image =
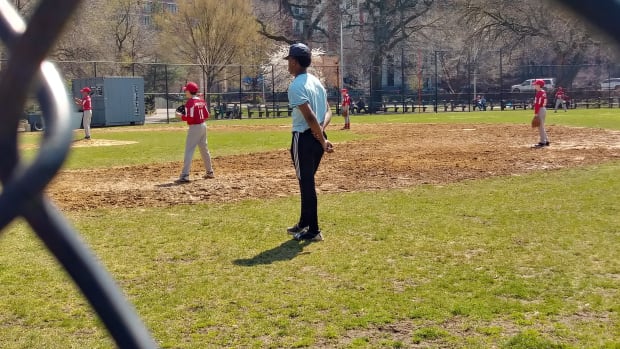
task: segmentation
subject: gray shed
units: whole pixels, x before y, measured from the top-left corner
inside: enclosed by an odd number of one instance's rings
[[[72,79],[72,93],[74,97],[81,97],[80,90],[84,87],[89,87],[91,90],[91,95],[93,111],[91,126],[143,125],[145,121],[144,80],[142,77],[95,77],[91,78]]]

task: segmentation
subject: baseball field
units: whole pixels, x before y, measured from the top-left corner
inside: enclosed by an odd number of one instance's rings
[[[620,109],[591,109],[547,114],[550,148],[532,149],[538,133],[529,127],[531,111],[352,116],[352,131],[341,131],[342,119],[336,116],[328,132],[336,152],[324,156],[317,177],[319,218],[325,241],[305,244],[291,240],[284,230],[297,221],[299,210],[298,186],[289,155],[290,118],[208,121],[208,136],[216,179],[201,179],[204,170],[196,152],[190,184],[173,184],[181,169],[186,128],[182,123],[93,129],[93,140],[85,141],[77,130],[69,160],[47,191],[121,287],[162,348],[620,348]],[[0,348],[114,348],[114,343],[83,297],[25,223],[17,221],[0,236]],[[20,147],[26,159],[36,152],[40,134],[20,134]]]

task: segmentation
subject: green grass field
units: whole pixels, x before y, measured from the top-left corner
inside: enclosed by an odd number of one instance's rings
[[[250,200],[239,203],[75,212],[66,213],[127,295],[160,345],[165,348],[288,348],[293,347],[362,348],[620,348],[620,160],[599,165],[435,186],[427,185],[400,190],[321,195],[319,201],[320,218],[327,241],[303,245],[293,241],[282,231],[297,218],[298,197]],[[112,348],[114,344],[81,295],[23,221],[13,223],[0,238],[0,348]],[[70,169],[179,161],[185,132],[162,126],[156,130],[124,132],[106,129],[105,139],[139,140],[134,146],[73,149],[67,165]],[[287,148],[290,131],[241,130],[217,133],[218,125],[288,125],[291,119],[210,121],[212,154],[220,156]],[[528,123],[530,112],[505,112],[354,116],[353,123],[440,123]],[[551,114],[547,123],[620,130],[620,110],[604,109]],[[366,135],[332,132],[334,141],[361,139]],[[22,144],[36,143],[38,135],[28,134],[19,138]]]

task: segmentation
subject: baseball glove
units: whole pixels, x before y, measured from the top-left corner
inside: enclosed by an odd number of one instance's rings
[[[531,127],[534,128],[539,127],[540,125],[540,119],[537,115],[535,116],[534,116],[531,122]]]
[[[180,114],[185,115],[186,111],[185,110],[185,105],[180,105],[176,110],[176,112]]]

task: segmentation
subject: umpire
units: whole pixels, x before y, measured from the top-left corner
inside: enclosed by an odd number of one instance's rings
[[[311,51],[306,45],[299,43],[290,46],[287,58],[289,73],[295,77],[289,86],[288,93],[289,103],[292,109],[292,142],[290,152],[299,183],[301,196],[301,213],[298,223],[287,229],[288,233],[293,235],[294,239],[300,241],[322,241],[323,237],[318,225],[317,197],[315,186],[315,174],[318,168],[324,152],[333,152],[333,146],[326,138],[324,130],[331,119],[331,113],[328,103],[325,89],[320,81],[313,75],[306,72],[311,63]]]

